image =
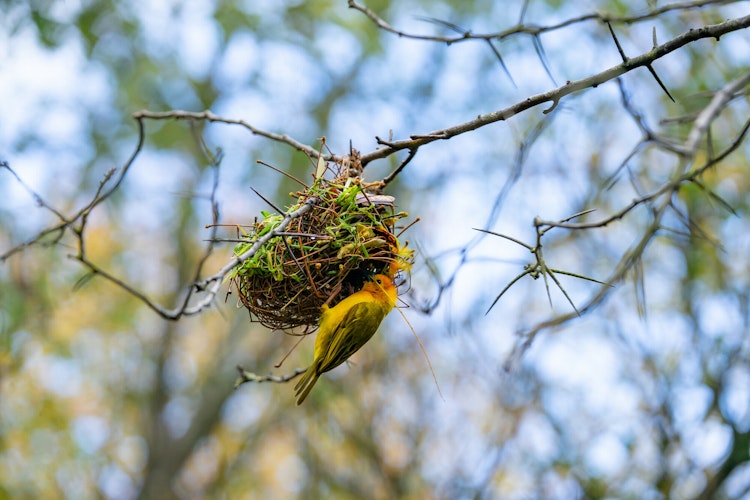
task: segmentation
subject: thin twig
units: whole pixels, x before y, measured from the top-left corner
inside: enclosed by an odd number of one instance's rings
[[[410,149],[409,153],[406,159],[391,173],[382,180],[383,186],[385,186],[395,179],[395,178],[412,160],[417,154],[418,148]]]
[[[41,231],[35,236],[28,240],[11,248],[0,255],[0,263],[28,247],[38,244],[43,244],[49,235],[55,235],[53,241],[57,242],[67,230],[72,230],[75,234],[74,224],[83,220],[94,208],[107,199],[117,190],[142,149],[145,139],[144,126],[142,120],[137,120],[138,130],[138,140],[133,152],[129,158],[119,170],[113,168],[106,172],[99,184],[97,190],[89,202],[68,218],[63,217],[61,222],[51,226]],[[43,206],[58,215],[60,212],[45,204]],[[4,167],[10,170],[9,166],[5,163]],[[41,199],[37,194],[36,197],[37,201]]]
[[[628,25],[659,18],[662,14],[673,11],[688,10],[712,5],[735,4],[738,0],[697,0],[690,2],[678,2],[660,7],[641,14],[625,15],[612,15],[604,13],[590,13],[567,19],[558,23],[541,26],[524,22],[528,2],[524,2],[518,24],[502,31],[490,33],[473,33],[469,31],[458,31],[459,35],[453,37],[410,33],[396,28],[392,26],[370,9],[354,0],[348,0],[348,7],[361,12],[380,29],[403,38],[444,43],[448,45],[461,42],[481,40],[500,40],[522,34],[535,36],[565,28],[579,23],[591,21]],[[445,21],[441,21],[441,24],[450,24]]]
[[[289,374],[277,376],[269,374],[267,375],[260,375],[246,370],[241,366],[237,365],[237,369],[240,375],[235,384],[235,388],[236,388],[245,383],[250,382],[254,382],[261,383],[265,382],[280,383],[286,383],[294,379],[306,371],[306,368],[298,368]]]
[[[286,134],[279,134],[270,132],[257,128],[244,120],[227,118],[215,114],[209,110],[198,112],[193,112],[181,110],[173,110],[161,112],[157,112],[146,110],[141,110],[133,113],[133,117],[139,121],[143,119],[162,120],[168,119],[183,120],[199,120],[222,123],[233,125],[239,125],[249,130],[252,134],[267,138],[279,142],[287,144],[300,151],[314,158],[320,157],[320,153],[311,146],[300,142]],[[324,155],[324,159],[329,160],[337,160],[338,158],[333,155]]]

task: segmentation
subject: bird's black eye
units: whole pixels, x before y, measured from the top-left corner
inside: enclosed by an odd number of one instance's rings
[[[382,284],[382,280],[381,279],[377,279],[376,281],[378,284]]]

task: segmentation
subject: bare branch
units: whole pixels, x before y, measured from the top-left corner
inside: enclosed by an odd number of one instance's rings
[[[287,144],[311,157],[316,158],[321,154],[311,146],[300,142],[291,137],[286,134],[277,134],[260,129],[252,125],[244,120],[227,118],[217,115],[209,110],[198,112],[194,112],[179,110],[173,110],[161,112],[155,112],[147,110],[141,110],[134,113],[132,116],[139,121],[143,119],[163,120],[167,119],[184,120],[202,120],[210,122],[216,122],[234,125],[239,125],[249,130],[252,134],[264,137],[279,142]],[[339,159],[333,155],[323,155],[326,161]]]
[[[638,242],[622,256],[606,283],[613,284],[621,282],[625,277],[641,260],[647,247],[661,228],[661,222],[665,214],[672,206],[672,197],[684,183],[698,176],[736,150],[742,142],[750,129],[750,118],[746,123],[736,139],[728,148],[717,157],[706,162],[698,168],[689,169],[698,153],[698,146],[705,135],[710,125],[737,93],[741,89],[750,83],[750,71],[728,84],[716,93],[711,102],[698,114],[693,127],[682,148],[681,165],[676,168],[671,180],[653,193],[634,201],[624,209],[612,216],[596,223],[588,224],[579,224],[537,221],[541,225],[579,229],[584,229],[603,226],[622,217],[636,206],[648,202],[660,200],[651,210],[651,222],[643,232]],[[506,369],[510,369],[530,346],[537,335],[544,330],[560,327],[578,316],[573,313],[566,313],[538,323],[527,330],[518,333],[523,340],[517,344],[505,363]],[[599,306],[609,295],[613,288],[604,285],[579,309],[581,316]]]
[[[395,28],[370,9],[354,0],[348,0],[348,7],[361,12],[380,29],[403,38],[444,43],[448,45],[460,42],[471,41],[500,40],[522,34],[537,36],[541,34],[554,31],[587,21],[597,21],[601,23],[624,24],[633,24],[660,17],[664,13],[705,7],[711,5],[720,5],[737,3],[737,0],[697,0],[690,2],[679,2],[665,5],[656,9],[651,9],[643,14],[625,15],[620,16],[598,13],[590,13],[568,19],[559,23],[543,26],[523,23],[528,3],[524,2],[518,24],[503,31],[483,34],[469,31],[457,30],[461,35],[452,37],[446,36],[424,35],[409,33]],[[441,24],[446,25],[450,24],[442,20]]]
[[[541,94],[533,95],[522,101],[500,110],[480,115],[471,121],[423,134],[413,135],[408,139],[390,141],[383,147],[361,156],[362,165],[365,165],[374,160],[384,158],[400,150],[413,149],[438,140],[445,140],[477,129],[489,124],[505,120],[522,112],[546,102],[553,102],[552,106],[543,112],[548,113],[554,109],[562,98],[575,92],[596,87],[636,68],[649,65],[658,59],[692,42],[706,38],[719,38],[725,34],[750,27],[750,15],[744,17],[730,20],[722,23],[691,30],[639,56],[635,57],[592,76],[575,81],[568,81],[565,85]]]
[[[297,368],[292,372],[288,374],[279,376],[268,374],[270,375],[261,375],[248,371],[238,364],[237,369],[240,374],[234,385],[236,388],[245,383],[250,382],[255,382],[260,383],[264,382],[281,383],[285,383],[294,379],[307,370],[306,368]]]
[[[382,182],[384,186],[388,185],[391,181],[393,181],[398,174],[408,165],[417,154],[418,148],[415,148],[410,150],[407,157],[394,171],[384,178]]]
[[[544,281],[546,293],[551,307],[553,306],[549,285],[548,274],[580,317],[580,312],[554,273],[559,273],[608,286],[613,286],[601,281],[571,272],[554,269],[547,266],[542,249],[542,240],[546,232],[551,229],[551,226],[545,225],[539,218],[535,218],[534,223],[536,234],[536,245],[532,246],[513,237],[483,229],[474,229],[483,233],[495,235],[513,242],[527,249],[534,255],[535,261],[524,266],[524,271],[509,282],[496,297],[485,314],[489,313],[502,296],[517,282],[526,274],[536,280],[541,276]],[[589,209],[577,213],[562,219],[560,224],[594,211]]]
[[[54,235],[54,242],[59,241],[67,230],[73,229],[73,225],[87,217],[93,209],[117,190],[142,149],[145,139],[144,127],[141,120],[137,120],[138,126],[138,140],[134,151],[115,177],[117,170],[113,168],[107,172],[100,182],[97,190],[90,202],[69,217],[62,217],[59,211],[54,209],[44,202],[39,195],[31,192],[38,202],[42,200],[42,205],[63,220],[59,223],[41,230],[36,236],[25,242],[15,246],[0,255],[0,264],[11,256],[30,246],[43,243],[49,235]],[[11,169],[5,163],[4,168]],[[114,184],[109,182],[115,178]]]

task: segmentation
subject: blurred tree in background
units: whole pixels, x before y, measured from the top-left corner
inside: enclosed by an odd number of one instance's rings
[[[619,2],[493,1],[250,1],[139,2],[41,1],[0,3],[0,104],[0,255],[0,498],[578,498],[738,498],[750,496],[750,191],[748,129],[750,77],[749,1]],[[386,190],[417,222],[405,235],[420,250],[403,311],[425,343],[446,400],[441,399],[416,341],[401,316],[394,312],[353,362],[324,376],[303,406],[295,408],[290,384],[245,384],[234,390],[237,363],[258,373],[285,374],[310,363],[313,340],[306,339],[278,369],[273,368],[298,339],[252,324],[223,285],[210,309],[166,320],[164,311],[179,311],[200,265],[202,279],[229,262],[233,244],[210,245],[214,222],[225,224],[216,235],[225,238],[268,208],[249,188],[286,207],[298,185],[255,161],[271,164],[301,179],[309,179],[322,136],[333,155],[346,155],[350,143],[367,157],[366,180],[383,179],[409,160]],[[175,111],[212,112],[219,120],[187,119]]]

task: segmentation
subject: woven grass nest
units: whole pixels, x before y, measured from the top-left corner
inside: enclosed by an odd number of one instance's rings
[[[324,180],[320,167],[312,186],[293,194],[298,203],[286,208],[291,213],[313,198],[315,202],[310,210],[303,215],[293,219],[281,234],[265,243],[254,256],[240,264],[231,276],[231,287],[237,291],[240,301],[251,312],[251,319],[273,329],[285,330],[317,324],[323,304],[333,305],[359,289],[371,273],[381,273],[393,276],[400,270],[408,270],[413,262],[413,251],[400,244],[395,234],[395,223],[408,215],[404,212],[395,213],[393,197],[378,194],[350,172],[362,171],[350,168],[348,161],[346,165],[332,164],[323,168],[335,171],[334,179]],[[256,240],[277,227],[284,219],[283,214],[262,212],[262,220],[257,219],[241,236],[242,241],[234,249],[235,255],[241,255],[251,247]]]

